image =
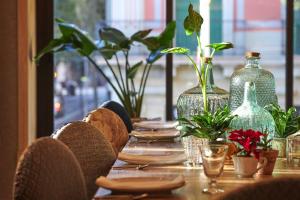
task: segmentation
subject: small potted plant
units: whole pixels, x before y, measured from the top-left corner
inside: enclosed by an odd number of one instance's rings
[[[271,104],[265,107],[271,114],[272,115],[275,122],[275,137],[272,142],[272,147],[273,149],[277,149],[279,152],[278,157],[286,157],[286,139],[289,135],[293,134],[299,130],[300,128],[300,117],[296,113],[296,108],[294,107],[289,108],[286,112],[282,109],[281,109],[279,105]]]
[[[223,108],[218,108],[215,113],[208,112],[204,112],[197,115],[192,116],[192,119],[190,120],[186,118],[179,118],[180,125],[176,128],[181,131],[181,137],[193,136],[199,139],[200,143],[204,143],[202,142],[206,139],[206,143],[225,143],[225,132],[228,131],[229,125],[231,121],[235,116],[231,115],[228,105]],[[236,148],[234,145],[228,144],[229,148],[228,150],[227,157],[231,158],[231,155],[235,152]],[[200,151],[195,150],[196,153]]]
[[[259,170],[264,167],[267,163],[267,159],[264,157],[261,158],[262,162],[262,166],[258,167],[259,156],[259,152],[257,149],[258,144],[260,141],[261,136],[263,136],[262,132],[251,130],[253,129],[245,130],[241,129],[239,130],[235,130],[230,132],[229,136],[229,140],[235,142],[240,150],[237,154],[233,156],[233,161],[236,174],[240,177],[251,177]]]
[[[260,142],[258,144],[262,149],[258,152],[260,153],[259,156],[261,158],[265,158],[267,159],[267,163],[265,167],[261,168],[258,173],[260,174],[267,175],[272,175],[276,160],[278,156],[278,152],[280,151],[272,149],[271,141],[273,140],[268,137],[268,135],[269,135],[267,131],[265,131],[262,137]],[[260,159],[259,162],[259,167],[263,165],[263,160]]]

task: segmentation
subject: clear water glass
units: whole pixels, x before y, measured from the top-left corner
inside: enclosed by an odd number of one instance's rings
[[[186,137],[182,137],[181,140],[182,144],[184,148],[184,152],[185,152],[187,158],[187,162],[185,164],[188,166],[196,166],[202,164],[201,153],[199,150],[199,146],[203,145],[207,145],[209,141],[205,138],[198,138],[194,136],[188,136]]]
[[[210,144],[208,145],[201,145],[199,146],[199,150],[201,153],[202,159],[202,163],[205,175],[210,179],[209,187],[208,188],[204,188],[203,191],[204,193],[213,194],[224,192],[225,191],[217,187],[217,178],[222,174],[224,165],[225,158],[228,150],[228,146],[226,145]]]

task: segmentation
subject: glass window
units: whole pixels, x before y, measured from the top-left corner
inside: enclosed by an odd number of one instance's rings
[[[128,36],[139,30],[153,28],[152,35],[158,35],[165,27],[165,0],[62,0],[55,0],[54,3],[55,8],[54,13],[55,18],[61,18],[68,22],[75,23],[81,28],[87,31],[93,38],[98,39],[98,32],[99,28],[109,26],[117,28],[123,32]],[[81,119],[91,110],[95,109],[105,101],[111,99],[119,101],[117,97],[101,75],[93,68],[87,60],[68,52],[55,54],[55,65],[54,84],[55,88],[54,97],[54,123],[56,129],[68,122]],[[150,117],[165,117],[165,59],[161,58],[153,67],[149,76],[147,87],[145,92],[144,105],[141,116]],[[130,63],[133,64],[145,59],[148,54],[145,48],[138,44],[131,50],[130,59]],[[96,59],[98,64],[105,67],[106,63],[99,55]],[[141,69],[137,75],[137,84],[139,83],[141,75]],[[55,25],[55,34],[57,37],[58,31]],[[111,64],[115,65],[116,61],[112,59]],[[124,58],[120,58],[120,63],[124,62]]]

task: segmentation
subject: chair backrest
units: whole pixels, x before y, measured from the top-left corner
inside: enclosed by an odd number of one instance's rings
[[[48,137],[45,137],[37,140],[25,150],[19,161],[15,177],[14,186],[14,199],[18,200],[82,200],[87,199],[87,195],[86,191],[84,178],[79,164],[72,152],[68,148],[68,147],[61,142]]]
[[[300,183],[300,178],[297,178],[287,177],[285,178],[279,178],[271,179],[266,181],[262,181],[257,183],[247,185],[232,191],[226,194],[226,193],[218,198],[220,200],[241,200],[239,199],[248,200],[260,200],[275,199],[279,199],[290,200],[299,199]]]
[[[130,133],[133,129],[133,128],[132,124],[131,119],[128,113],[122,105],[114,101],[105,101],[100,107],[109,109],[110,110],[116,113],[123,121],[127,128],[127,131]]]
[[[104,136],[98,129],[91,125],[85,122],[80,121],[76,122],[73,122],[63,127],[54,134],[53,137],[61,141],[67,145],[74,154],[79,162],[83,172],[85,179],[89,200],[93,197],[95,193],[98,188],[94,181],[100,176],[106,176],[111,168],[116,159],[115,153],[111,145]]]
[[[119,116],[112,111],[108,109],[104,108],[98,108],[98,109],[91,111],[84,120],[85,121],[96,127],[107,139],[112,145],[116,154],[121,151],[123,147],[124,147],[128,140],[129,135],[128,134],[127,129],[124,123]]]

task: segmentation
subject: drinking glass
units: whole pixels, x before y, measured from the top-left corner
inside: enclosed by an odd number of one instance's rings
[[[205,175],[210,179],[209,187],[204,189],[203,190],[204,193],[214,194],[222,192],[224,192],[224,190],[218,188],[217,185],[217,178],[222,174],[224,165],[224,161],[228,150],[228,146],[226,145],[209,144],[207,145],[203,145],[199,146],[202,158],[202,163]]]

